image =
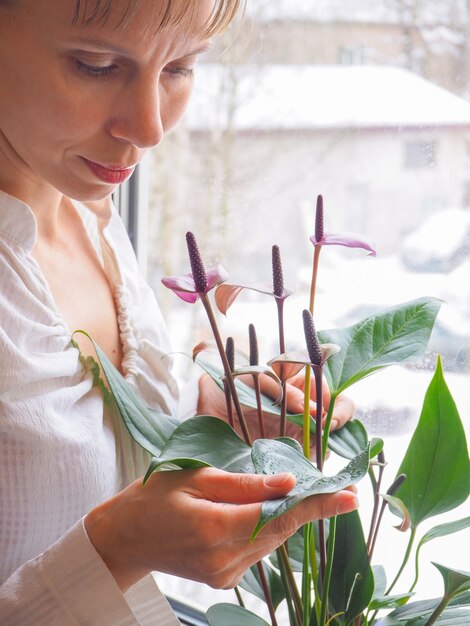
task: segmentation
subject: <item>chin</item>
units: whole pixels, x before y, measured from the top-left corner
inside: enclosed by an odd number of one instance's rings
[[[71,199],[82,203],[88,207],[97,217],[107,219],[109,218],[111,210],[111,194],[117,189],[118,185],[87,185],[83,184],[67,184],[57,185],[56,189],[65,196]]]

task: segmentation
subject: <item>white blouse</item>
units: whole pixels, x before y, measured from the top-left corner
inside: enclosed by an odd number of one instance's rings
[[[31,254],[37,235],[36,221],[30,207],[15,198],[0,191],[0,623],[4,626],[70,626],[74,625],[105,626],[131,625],[174,626],[178,622],[150,575],[123,595],[88,538],[83,525],[83,516],[92,508],[110,497],[144,472],[149,460],[148,455],[132,441],[119,417],[104,407],[101,392],[92,386],[92,377],[80,363],[78,350],[70,344],[71,331],[61,319],[44,276]],[[108,220],[98,218],[82,204],[75,204],[114,290],[124,356],[122,366],[127,379],[138,388],[140,395],[147,404],[166,413],[176,414],[178,392],[176,383],[169,370],[169,358],[160,358],[169,352],[169,345],[161,314],[152,292],[140,276],[134,254],[122,222],[110,205]]]

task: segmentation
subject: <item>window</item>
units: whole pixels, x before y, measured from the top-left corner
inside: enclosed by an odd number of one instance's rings
[[[379,309],[426,294],[445,300],[424,364],[414,368],[391,368],[351,390],[359,416],[372,434],[389,433],[399,461],[416,418],[438,353],[442,355],[449,385],[462,415],[470,415],[468,380],[470,367],[470,238],[468,138],[470,134],[469,65],[454,61],[465,57],[469,37],[470,9],[458,0],[410,0],[404,13],[398,0],[343,2],[339,0],[258,0],[252,5],[235,41],[232,30],[198,67],[194,94],[183,123],[151,154],[146,165],[148,212],[144,227],[137,227],[142,264],[162,306],[176,350],[189,353],[194,345],[210,335],[200,307],[183,304],[161,286],[160,277],[188,272],[184,235],[187,230],[195,232],[206,260],[224,264],[234,282],[269,281],[271,244],[280,245],[287,284],[297,292],[287,304],[288,342],[293,347],[303,341],[298,312],[305,306],[312,254],[307,238],[313,231],[315,196],[324,194],[327,229],[333,231],[359,231],[377,243],[378,259],[368,259],[337,249],[324,249],[316,327],[346,326]],[[269,358],[276,349],[275,326],[269,301],[244,292],[222,325],[223,332],[229,329],[239,347],[246,348],[248,323],[255,323],[264,355]],[[163,589],[203,606],[233,595],[162,577]],[[450,561],[445,547],[434,544],[433,560],[468,569],[457,534]],[[438,573],[418,590],[418,597],[438,596],[441,584]],[[175,356],[181,377],[197,374],[189,358]],[[364,66],[364,41],[375,54]],[[390,546],[402,539],[392,530]]]
[[[435,141],[414,141],[414,142],[405,142],[405,168],[411,169],[424,168],[428,168],[430,169],[435,167],[437,163],[437,145]]]
[[[365,51],[363,46],[342,46],[339,50],[339,65],[360,65],[365,63]]]

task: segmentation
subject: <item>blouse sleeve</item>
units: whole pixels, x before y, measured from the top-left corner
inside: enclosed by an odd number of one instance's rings
[[[113,577],[89,540],[82,519],[58,541],[45,552],[26,563],[13,573],[0,588],[0,623],[4,626],[74,626],[85,624],[89,626],[165,626],[175,626],[179,623],[151,576],[147,576],[123,595]]]

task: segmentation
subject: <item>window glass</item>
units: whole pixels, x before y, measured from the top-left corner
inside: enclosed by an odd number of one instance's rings
[[[198,66],[193,97],[182,124],[150,156],[147,275],[162,305],[176,351],[190,353],[193,345],[210,336],[201,306],[184,304],[161,286],[160,277],[189,272],[184,235],[193,230],[207,263],[222,263],[234,282],[271,281],[271,245],[280,245],[286,284],[296,292],[286,303],[287,347],[302,346],[301,310],[307,307],[313,248],[308,240],[314,229],[314,209],[317,193],[324,196],[326,229],[333,232],[356,231],[376,242],[377,259],[354,251],[331,247],[322,251],[316,319],[318,329],[350,325],[377,310],[421,296],[436,296],[444,302],[423,364],[391,368],[350,389],[360,417],[371,434],[391,437],[390,463],[399,463],[418,415],[439,352],[442,356],[449,384],[468,429],[470,353],[470,169],[469,35],[470,7],[464,0],[280,0],[257,0],[249,5],[245,20],[223,36]],[[254,322],[265,359],[277,354],[277,326],[274,303],[265,296],[244,291],[221,324],[223,334],[231,333],[238,347],[246,349],[248,324]],[[467,569],[457,535],[452,548],[452,539],[434,543],[434,560]],[[210,606],[215,597],[182,582],[184,597]],[[438,573],[418,590],[425,598],[441,592]],[[189,358],[176,355],[177,368],[182,377],[196,373]],[[389,545],[402,545],[405,539],[392,529]]]

